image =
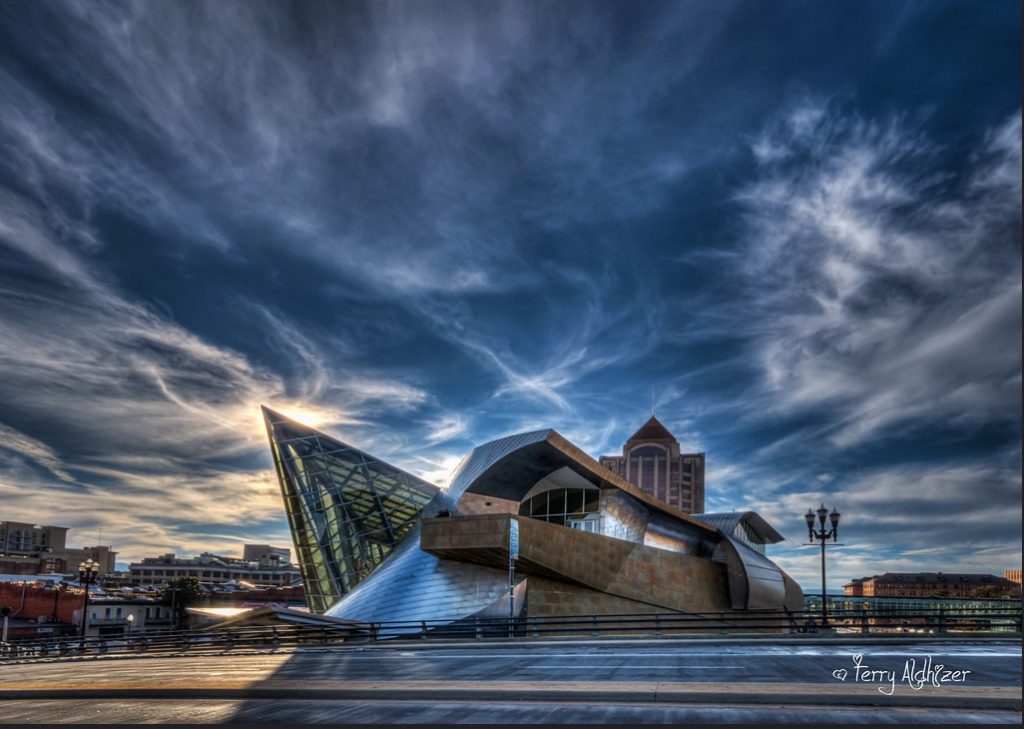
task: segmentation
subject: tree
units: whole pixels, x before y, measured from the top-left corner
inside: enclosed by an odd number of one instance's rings
[[[161,604],[172,607],[174,618],[175,628],[178,629],[183,624],[187,607],[199,601],[203,596],[203,590],[198,580],[193,577],[181,577],[170,581],[162,593]]]

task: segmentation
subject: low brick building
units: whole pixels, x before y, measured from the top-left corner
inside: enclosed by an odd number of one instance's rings
[[[844,585],[844,595],[849,596],[878,597],[895,597],[968,598],[999,597],[1020,593],[1020,586],[1003,577],[990,574],[963,573],[921,572],[917,573],[888,573],[855,579]]]
[[[245,545],[247,550],[251,547],[262,548],[264,552],[259,559],[241,559],[208,553],[192,558],[180,558],[171,553],[156,557],[145,558],[140,562],[131,562],[129,581],[132,585],[164,585],[175,579],[190,577],[209,585],[234,581],[243,581],[262,586],[289,586],[301,577],[299,568],[287,562],[287,557],[281,559],[282,554],[287,555],[288,551],[263,545]]]

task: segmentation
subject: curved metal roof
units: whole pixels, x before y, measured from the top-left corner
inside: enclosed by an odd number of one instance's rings
[[[693,514],[692,517],[720,529],[726,534],[731,535],[740,523],[746,523],[767,543],[777,543],[783,541],[784,537],[768,523],[765,519],[755,512],[750,510],[744,511],[717,513]]]
[[[657,499],[606,468],[554,430],[545,430],[503,438],[478,447],[460,465],[453,477],[446,493],[452,499],[457,501],[467,491],[520,502],[538,480],[566,466],[599,487],[619,489],[646,506],[703,530],[715,533],[717,528]]]
[[[726,564],[731,605],[734,610],[782,610],[785,606],[786,589],[782,570],[770,560],[726,532],[723,540],[716,549],[712,559]]]

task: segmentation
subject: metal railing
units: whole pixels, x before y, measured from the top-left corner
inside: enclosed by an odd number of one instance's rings
[[[283,648],[325,646],[347,643],[373,643],[397,640],[474,640],[504,638],[530,639],[615,636],[660,637],[741,635],[753,637],[820,634],[896,636],[910,634],[1019,636],[1023,627],[1019,602],[1010,612],[1005,606],[951,612],[944,609],[874,613],[866,608],[829,611],[828,624],[822,626],[820,611],[762,611],[741,613],[580,615],[561,617],[475,618],[455,622],[423,621],[335,624],[331,625],[289,624],[198,629],[116,637],[74,637],[21,639],[0,646],[0,660],[55,659],[105,655],[190,654],[200,652],[271,651]]]

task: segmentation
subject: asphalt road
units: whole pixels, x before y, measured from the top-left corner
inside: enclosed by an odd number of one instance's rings
[[[202,681],[217,678],[237,680],[339,680],[580,681],[629,681],[797,683],[839,683],[832,672],[847,669],[847,683],[854,681],[855,658],[859,654],[862,670],[896,670],[901,677],[908,660],[916,660],[918,668],[927,657],[949,669],[971,671],[958,686],[1021,686],[1021,644],[1005,643],[897,645],[811,645],[669,644],[650,646],[595,644],[561,646],[491,644],[485,647],[463,648],[411,647],[396,649],[377,647],[334,648],[262,655],[198,655],[19,664],[16,670],[20,681],[79,682],[85,677],[92,683],[136,677],[141,670],[150,680],[194,678]],[[7,683],[7,676],[0,674],[0,682]]]
[[[973,705],[971,711],[948,702],[928,708],[885,706],[857,708],[850,705],[742,705],[723,687],[720,703],[646,703],[607,692],[613,685],[663,682],[711,686],[714,696],[721,684],[746,684],[770,693],[769,701],[787,690],[784,684],[841,693],[859,688],[874,694],[874,687],[850,686],[857,659],[866,669],[903,671],[909,660],[919,667],[930,656],[932,664],[969,673],[947,691],[991,692],[1021,687],[1021,641],[964,643],[882,644],[655,643],[648,644],[596,642],[557,645],[488,643],[472,646],[406,645],[398,647],[356,646],[257,654],[200,654],[31,662],[0,666],[0,694],[15,688],[122,689],[104,698],[0,699],[0,723],[170,722],[177,723],[262,722],[297,723],[362,722],[413,723],[821,723],[898,723],[954,722],[1021,723],[1020,712],[977,710],[1001,707]],[[419,700],[396,701],[392,695],[340,696],[333,687],[310,699],[287,694],[286,687],[358,685],[370,681],[403,690],[426,681],[441,685],[544,685],[556,682],[592,682],[597,690],[584,701],[548,701],[526,696],[520,701],[470,696],[419,694]],[[269,688],[279,700],[255,694],[246,698],[215,691],[218,686]],[[172,698],[169,687],[213,687],[215,694],[198,698]],[[157,689],[150,698],[132,698],[132,686]],[[834,675],[839,668],[848,670],[845,683]],[[901,684],[902,695],[915,696],[915,692]],[[948,692],[941,686],[932,694]]]
[[[483,723],[606,723],[625,724],[648,723],[677,724],[687,723],[808,724],[825,722],[843,724],[985,723],[990,724],[1021,724],[1020,712],[977,712],[958,710],[877,709],[848,709],[780,706],[732,707],[689,705],[631,705],[611,704],[423,702],[263,701],[222,701],[218,700],[64,701],[0,702],[0,722],[16,724],[52,723],[56,724],[115,723],[310,723]]]

